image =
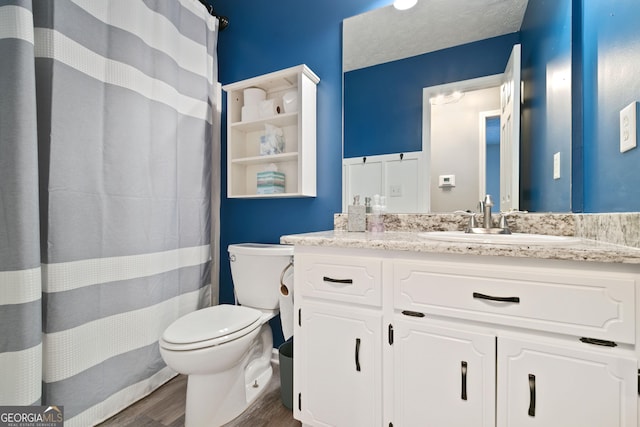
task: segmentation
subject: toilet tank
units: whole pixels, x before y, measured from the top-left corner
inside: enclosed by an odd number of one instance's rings
[[[292,260],[293,252],[293,246],[287,245],[271,244],[244,243],[229,245],[228,248],[231,271],[237,302],[241,305],[255,308],[272,310],[278,308],[279,300],[280,277],[282,272]],[[289,269],[284,277],[289,279],[289,284],[292,277],[293,270]]]

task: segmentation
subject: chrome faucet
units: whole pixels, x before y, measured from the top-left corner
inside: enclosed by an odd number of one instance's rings
[[[477,214],[476,212],[457,210],[453,213],[461,214],[469,217],[469,221],[467,229],[465,231],[466,233],[470,233],[474,232],[470,230],[476,229],[478,228],[477,221],[477,217],[476,219]]]
[[[491,197],[488,193],[484,198],[484,200],[479,202],[480,210],[483,215],[483,228],[488,229],[492,228],[492,214],[491,210],[494,205],[492,201]]]
[[[484,234],[511,234],[511,231],[508,226],[507,217],[515,213],[527,213],[527,211],[519,211],[515,210],[507,212],[500,212],[500,219],[497,227],[494,228],[492,216],[492,208],[494,204],[490,195],[488,193],[479,203],[479,212],[455,211],[455,213],[459,213],[469,217],[469,223],[465,233]],[[479,221],[478,216],[482,215],[481,226],[478,225]]]

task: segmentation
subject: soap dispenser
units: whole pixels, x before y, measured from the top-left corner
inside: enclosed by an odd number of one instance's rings
[[[366,229],[366,208],[364,205],[360,205],[359,201],[360,197],[355,195],[353,202],[353,204],[348,206],[347,214],[347,230],[351,232],[364,232]]]
[[[384,219],[384,215],[386,211],[386,197],[377,194],[373,196],[372,214],[369,221],[369,232],[375,232],[379,233],[385,231]]]

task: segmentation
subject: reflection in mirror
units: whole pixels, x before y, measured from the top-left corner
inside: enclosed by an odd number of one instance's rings
[[[480,196],[483,194],[499,194],[500,188],[500,110],[480,112],[480,140],[479,147],[480,153],[479,157],[480,161],[480,170],[484,169],[485,173],[480,173],[479,184]]]
[[[519,198],[512,195],[518,194],[519,180],[520,110],[520,83],[520,68],[520,45],[515,45],[503,74],[425,88],[423,98],[423,134],[424,150],[431,154],[424,156],[429,159],[422,166],[430,172],[430,182],[431,212],[449,212],[457,210],[474,210],[485,194],[491,194],[500,212],[519,208]],[[489,171],[486,167],[486,117],[497,117],[499,126],[499,192],[487,191],[486,176]],[[450,185],[446,177],[454,178],[456,185]]]
[[[431,174],[423,164],[430,164],[430,152],[423,126],[424,116],[423,89],[443,80],[443,64],[447,64],[446,73],[451,81],[461,81],[473,80],[478,72],[483,76],[502,75],[517,37],[513,34],[462,46],[431,54],[417,56],[344,73],[344,164],[352,162],[357,158],[404,153],[422,153],[421,179],[417,190],[424,201],[414,204],[418,210],[394,210],[390,207],[389,212],[430,212]],[[463,185],[478,198],[478,172],[472,180],[461,180],[455,191],[461,191]],[[407,209],[412,205],[390,196],[390,186],[385,184],[381,194],[387,195],[387,200]],[[465,159],[473,162],[477,172],[479,160],[476,147],[474,158]],[[478,119],[476,115],[473,128],[477,142]],[[343,209],[350,198],[347,193],[343,192]],[[344,175],[343,190],[352,186]],[[501,85],[501,78],[496,78],[493,85]],[[401,190],[402,198],[409,197],[409,193]],[[386,180],[389,184],[397,180]],[[465,86],[463,90],[474,89]],[[452,210],[462,209],[461,205]],[[459,151],[451,154],[460,155]]]
[[[399,20],[405,19],[389,6],[346,19],[343,26],[344,108],[343,152],[346,161],[351,158],[423,151],[422,126],[423,88],[503,73],[513,44],[522,43],[522,68],[525,96],[520,106],[523,123],[520,167],[522,191],[514,191],[520,195],[520,208],[532,211],[570,211],[571,189],[571,126],[571,80],[561,92],[548,84],[548,73],[558,68],[571,69],[571,2],[566,0],[554,2],[496,2],[492,0],[477,0],[487,10],[500,6],[521,7],[515,29],[482,36],[477,29],[489,27],[496,32],[500,25],[492,21],[500,14],[480,13],[472,16],[462,13],[454,13],[456,8],[469,6],[468,0],[431,1],[419,0],[419,8],[412,12],[410,20],[423,27],[411,34]],[[359,65],[358,60],[366,57],[366,47],[353,47],[353,39],[368,40],[379,52],[368,56],[377,58],[388,55],[377,62]],[[553,180],[551,156],[556,152],[562,153],[562,177]],[[437,15],[450,25],[425,25]],[[395,22],[385,34],[379,22]],[[409,43],[414,51],[403,56],[400,51]],[[430,7],[443,8],[434,15],[422,11]],[[445,40],[447,45],[432,47],[434,40]],[[425,181],[432,181],[434,172],[425,173]],[[479,193],[479,176],[474,183],[474,192]],[[453,12],[447,17],[446,8]]]
[[[478,203],[485,194],[491,194],[497,203],[499,191],[499,129],[498,133],[498,162],[493,162],[491,171],[485,168],[486,160],[492,157],[485,155],[486,149],[482,149],[481,142],[486,134],[483,130],[487,124],[482,118],[489,116],[497,117],[498,129],[500,121],[500,86],[493,84],[489,82],[486,88],[465,90],[454,84],[456,92],[451,92],[445,87],[425,88],[424,123],[424,131],[426,146],[430,153],[430,162],[424,165],[430,173],[430,211],[435,213],[452,212],[456,210],[477,210]],[[492,173],[497,176],[497,185],[489,192],[486,183],[486,173]],[[443,179],[448,176],[452,177],[456,183],[451,184]],[[441,93],[459,93],[459,97],[445,96]]]
[[[394,213],[428,213],[428,193],[424,177],[423,152],[408,152],[384,155],[368,156],[343,159],[343,205],[347,206],[357,195],[362,200],[371,199],[377,194],[386,196],[386,211]]]

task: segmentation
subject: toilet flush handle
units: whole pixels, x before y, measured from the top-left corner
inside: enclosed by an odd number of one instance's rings
[[[280,277],[280,291],[282,295],[286,296],[289,294],[289,290],[285,284],[284,283],[284,277],[288,269],[292,268],[294,264],[293,260],[293,256],[290,261],[286,267],[282,270]]]

